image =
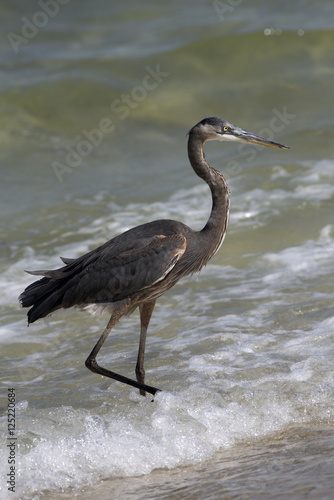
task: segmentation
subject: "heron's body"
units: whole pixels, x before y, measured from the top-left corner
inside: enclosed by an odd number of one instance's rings
[[[87,367],[93,371],[139,388],[143,395],[146,391],[154,394],[158,389],[144,384],[144,353],[147,327],[154,307],[155,301],[181,278],[200,270],[218,250],[226,233],[229,213],[229,190],[223,175],[209,166],[205,160],[203,153],[204,140],[228,140],[228,134],[235,140],[257,143],[274,147],[286,147],[279,144],[245,132],[218,118],[208,118],[199,123],[189,132],[188,151],[189,159],[194,170],[209,186],[212,194],[212,209],[209,219],[201,231],[195,231],[181,222],[170,220],[159,220],[147,223],[129,230],[90,252],[76,259],[63,259],[65,266],[57,270],[45,271],[33,271],[31,274],[44,276],[40,280],[29,285],[21,295],[20,300],[23,307],[32,307],[28,313],[28,323],[32,323],[58,309],[75,306],[97,312],[108,311],[111,315],[110,321],[86,362]],[[141,336],[136,370],[137,382],[100,367],[96,361],[96,356],[111,329],[123,315],[133,311],[139,305],[141,316]]]
[[[206,255],[208,246],[205,232],[195,232],[183,223],[171,220],[157,220],[130,229],[90,252],[76,259],[63,259],[66,265],[57,270],[32,272],[45,276],[41,280],[32,284],[26,290],[25,307],[33,306],[28,313],[28,322],[32,323],[48,315],[56,309],[76,306],[89,309],[93,312],[113,311],[118,302],[130,301],[132,309],[140,303],[156,299],[175,284],[180,278],[198,271],[205,265],[208,259]],[[212,250],[212,255],[219,243],[218,239]],[[198,247],[199,238],[202,243]]]

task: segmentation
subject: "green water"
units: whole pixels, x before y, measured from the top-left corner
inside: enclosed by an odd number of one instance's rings
[[[30,486],[16,498],[37,498],[42,489],[48,499],[89,488],[107,498],[109,489],[120,498],[155,498],[194,497],[199,488],[203,498],[218,498],[223,474],[225,498],[256,498],[257,493],[271,497],[263,484],[289,484],[291,498],[304,498],[299,474],[315,456],[326,455],[327,465],[333,463],[333,379],[332,375],[334,207],[333,154],[334,106],[334,4],[330,1],[258,1],[112,2],[71,0],[63,3],[52,0],[47,11],[37,2],[0,2],[1,34],[0,93],[0,160],[1,260],[0,335],[3,388],[15,384],[23,417],[19,424],[22,447],[21,484]],[[84,361],[105,322],[76,311],[54,314],[49,322],[26,329],[25,312],[20,310],[15,298],[31,280],[22,270],[59,266],[59,254],[73,258],[93,248],[133,225],[164,217],[180,220],[199,230],[210,212],[210,193],[190,169],[186,153],[186,132],[205,116],[220,116],[247,130],[274,138],[292,149],[283,151],[210,143],[204,148],[210,164],[224,173],[231,188],[231,219],[224,247],[197,280],[185,281],[160,300],[154,315],[147,349],[149,382],[160,384],[174,395],[160,402],[156,410],[137,401],[127,390],[93,377],[84,367]],[[105,351],[107,362],[123,373],[133,368],[138,340],[138,317],[123,322]],[[315,471],[308,471],[308,498],[317,498],[317,486],[323,480],[322,498],[331,498],[333,486],[328,470],[319,460]],[[90,418],[117,426],[105,434],[102,449],[97,425],[92,438]],[[89,435],[92,454],[85,463],[80,445]],[[250,469],[257,471],[262,480],[243,481]],[[198,487],[196,467],[203,467],[204,486]],[[281,438],[277,461],[268,451]],[[176,437],[187,444],[181,452],[173,447]],[[289,426],[306,426],[292,438]],[[145,447],[152,434],[156,437],[149,453]],[[129,444],[124,438],[134,433],[137,439]],[[117,467],[106,459],[117,455]],[[88,420],[86,433],[76,435]],[[239,450],[248,460],[238,462]],[[272,464],[263,468],[263,455]],[[195,442],[201,451],[191,454]],[[280,498],[276,487],[271,498]],[[154,434],[161,424],[163,435]],[[295,446],[293,458],[286,453]],[[127,490],[127,476],[133,476]],[[0,491],[7,493],[2,481]]]

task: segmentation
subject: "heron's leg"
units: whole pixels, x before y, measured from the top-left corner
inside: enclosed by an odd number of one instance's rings
[[[140,313],[141,328],[140,339],[137,361],[135,372],[138,383],[144,384],[145,375],[144,364],[144,359],[146,339],[147,330],[149,323],[156,301],[153,301],[144,303],[139,305]],[[140,394],[145,397],[145,391],[140,390]]]
[[[121,375],[99,366],[96,360],[96,357],[108,335],[113,327],[124,313],[128,311],[123,310],[119,311],[116,311],[111,317],[107,325],[100,338],[91,352],[87,359],[85,363],[86,367],[93,372],[113,379],[140,389],[141,391],[148,392],[153,395],[160,390],[159,389],[144,384]]]

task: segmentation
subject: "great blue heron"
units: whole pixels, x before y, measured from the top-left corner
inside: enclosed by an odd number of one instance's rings
[[[42,275],[43,278],[29,285],[19,297],[22,307],[32,307],[28,312],[28,324],[46,316],[58,309],[76,306],[98,312],[108,311],[111,315],[110,319],[100,338],[86,360],[86,366],[92,371],[138,388],[143,396],[147,392],[154,395],[159,389],[145,384],[144,355],[147,329],[157,299],[183,277],[199,271],[219,249],[223,241],[227,228],[229,213],[229,189],[222,174],[208,165],[203,154],[203,143],[208,140],[235,141],[277,148],[288,149],[284,145],[243,130],[224,120],[214,117],[209,117],[199,122],[189,131],[188,148],[188,156],[195,173],[207,183],[210,188],[212,196],[212,209],[209,219],[202,230],[196,232],[181,222],[170,220],[158,220],[135,227],[115,237],[101,246],[76,259],[61,258],[65,265],[57,270],[27,271],[33,275]],[[111,330],[123,315],[130,313],[139,306],[141,327],[139,347],[135,372],[137,381],[125,377],[98,365],[96,357]]]

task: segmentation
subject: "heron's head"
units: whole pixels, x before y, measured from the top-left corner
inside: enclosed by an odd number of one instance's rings
[[[289,149],[289,147],[244,130],[235,126],[229,122],[216,117],[210,117],[204,119],[198,123],[189,131],[189,135],[194,134],[201,138],[203,142],[211,140],[229,141],[260,145],[274,148]]]

